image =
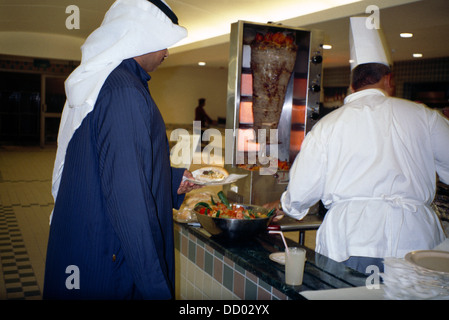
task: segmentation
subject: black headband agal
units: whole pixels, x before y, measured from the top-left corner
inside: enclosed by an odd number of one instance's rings
[[[156,6],[168,17],[169,17],[174,24],[178,24],[178,19],[174,12],[163,2],[160,0],[147,0],[152,3]]]

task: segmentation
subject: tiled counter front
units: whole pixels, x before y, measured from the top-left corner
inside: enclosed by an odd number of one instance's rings
[[[272,300],[287,299],[285,295],[248,271],[238,265],[204,242],[200,239],[191,234],[185,229],[175,223],[175,237],[176,279],[176,299],[201,300],[230,300],[234,299],[253,300]]]

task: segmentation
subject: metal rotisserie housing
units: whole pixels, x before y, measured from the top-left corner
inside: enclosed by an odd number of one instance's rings
[[[239,21],[231,25],[230,55],[228,73],[227,116],[226,129],[233,129],[232,149],[225,152],[233,154],[226,159],[232,159],[224,164],[228,172],[241,173],[249,173],[248,177],[223,188],[229,198],[234,201],[260,205],[279,198],[287,185],[289,168],[299,151],[306,133],[311,129],[318,119],[321,98],[322,52],[323,32],[316,30],[308,30],[275,24],[263,24],[243,21]]]

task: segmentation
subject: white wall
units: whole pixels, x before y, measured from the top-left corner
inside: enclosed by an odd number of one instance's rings
[[[149,83],[150,91],[163,116],[164,120],[167,124],[191,124],[194,119],[194,111],[198,103],[198,98],[206,98],[206,103],[205,110],[212,119],[217,120],[217,117],[226,117],[227,81],[227,69],[220,68],[198,67],[171,67],[169,68],[160,68],[151,74],[152,78]]]

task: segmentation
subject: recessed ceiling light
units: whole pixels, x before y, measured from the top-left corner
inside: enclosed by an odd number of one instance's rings
[[[413,53],[413,57],[416,58],[420,58],[424,55],[421,53]]]
[[[326,50],[332,49],[332,45],[325,44],[321,47],[324,49],[328,49]]]
[[[401,32],[400,37],[405,38],[412,38],[413,36],[413,34],[411,33],[402,33]]]
[[[198,65],[201,66],[205,66],[206,64],[206,62],[198,62]]]

